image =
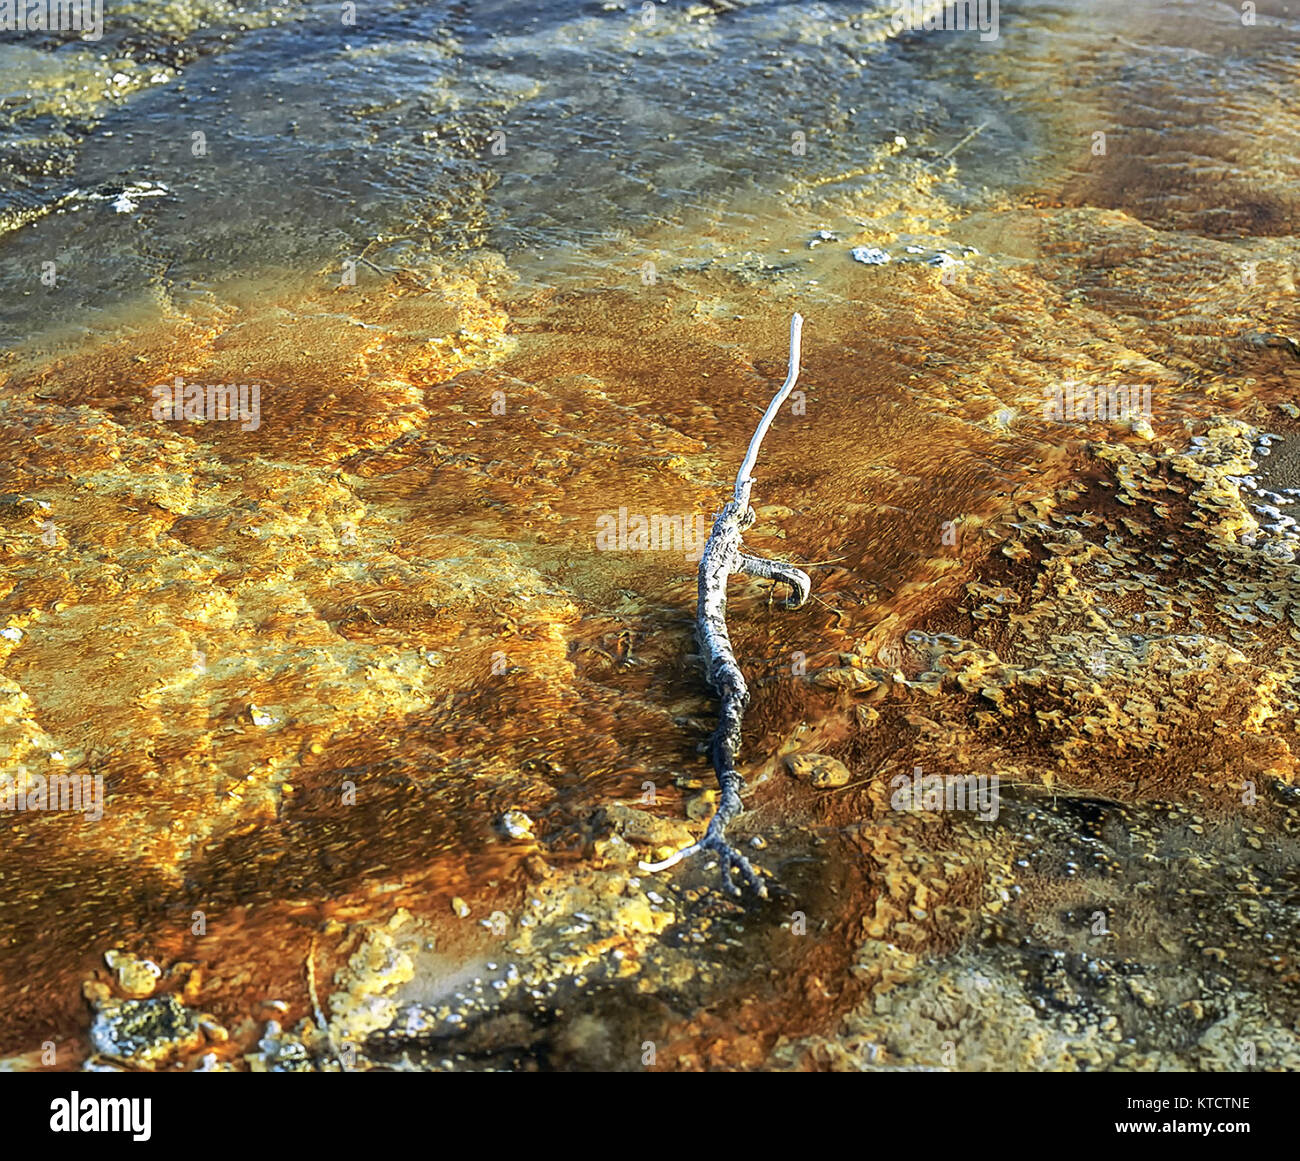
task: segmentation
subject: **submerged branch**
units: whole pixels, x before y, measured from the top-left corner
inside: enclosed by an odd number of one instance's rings
[[[726,827],[741,811],[742,778],[736,769],[743,717],[749,702],[749,693],[731,645],[726,622],[726,586],[730,574],[741,573],[787,584],[792,590],[785,607],[798,608],[809,596],[810,580],[806,573],[785,563],[749,556],[742,551],[742,532],[753,524],[756,515],[749,504],[754,468],[762,439],[796,383],[799,372],[802,317],[796,313],[791,322],[789,367],[786,380],[769,405],[757,427],[737,475],[733,497],[718,514],[700,560],[698,575],[697,632],[707,679],[720,699],[719,724],[709,741],[709,751],[719,784],[720,800],[703,838],[659,863],[640,863],[641,869],[650,873],[667,869],[683,859],[706,849],[719,854],[725,888],[736,896],[742,891],[732,880],[733,867],[759,896],[767,897],[766,885],[748,860],[726,840]]]

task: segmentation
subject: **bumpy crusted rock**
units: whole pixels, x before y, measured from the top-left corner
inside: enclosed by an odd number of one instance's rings
[[[785,760],[793,776],[808,783],[815,788],[824,789],[846,785],[851,780],[851,773],[846,766],[838,760],[827,755],[813,753],[788,755]]]
[[[148,1069],[154,1068],[176,1054],[191,1051],[203,1043],[198,1014],[185,1006],[174,994],[147,999],[133,999],[120,1002],[109,1001],[99,1007],[90,1031],[91,1041],[97,1052]]]

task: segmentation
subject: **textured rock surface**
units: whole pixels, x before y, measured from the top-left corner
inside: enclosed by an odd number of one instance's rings
[[[851,779],[851,773],[845,765],[837,759],[821,754],[798,754],[787,756],[786,761],[792,775],[816,788],[821,789],[845,786]]]

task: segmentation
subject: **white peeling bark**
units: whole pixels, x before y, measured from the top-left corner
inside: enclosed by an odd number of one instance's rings
[[[720,788],[719,804],[702,838],[660,863],[640,863],[643,872],[661,871],[702,850],[713,850],[720,858],[725,889],[738,896],[742,889],[733,882],[732,869],[738,870],[746,884],[763,898],[768,894],[765,883],[749,861],[726,840],[726,827],[743,810],[740,792],[744,781],[736,769],[743,717],[749,702],[749,693],[731,644],[726,623],[726,585],[732,572],[783,582],[792,589],[785,607],[798,608],[806,601],[810,588],[809,576],[791,565],[750,556],[742,552],[742,532],[756,520],[748,501],[754,481],[752,474],[762,439],[792,390],[799,374],[802,317],[796,313],[791,322],[788,376],[759,422],[737,476],[733,497],[718,514],[700,560],[698,578],[697,633],[707,680],[720,699],[719,724],[710,739],[709,750]]]

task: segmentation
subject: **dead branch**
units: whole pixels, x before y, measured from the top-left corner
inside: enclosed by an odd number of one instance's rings
[[[757,519],[749,501],[754,480],[752,473],[764,435],[795,385],[799,372],[802,318],[797,312],[791,321],[788,375],[758,424],[737,475],[733,497],[717,515],[703,551],[698,570],[697,633],[707,680],[720,699],[719,723],[708,744],[720,791],[720,800],[704,837],[660,863],[640,863],[642,871],[653,872],[667,869],[683,859],[706,849],[720,857],[724,887],[735,896],[743,892],[732,880],[732,868],[739,870],[746,884],[762,897],[767,895],[766,884],[748,860],[726,838],[726,827],[741,812],[743,779],[736,769],[743,717],[749,702],[749,693],[731,645],[726,622],[726,589],[729,576],[735,572],[787,584],[792,590],[785,607],[798,608],[807,600],[811,586],[808,575],[788,564],[749,556],[742,551],[742,534]]]

